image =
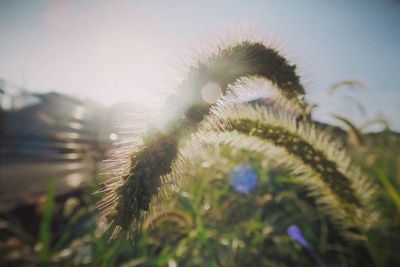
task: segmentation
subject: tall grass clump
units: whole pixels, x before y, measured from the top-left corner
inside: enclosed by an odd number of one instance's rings
[[[201,130],[194,135],[191,142],[184,150],[183,161],[197,155],[198,151],[212,144],[224,144],[261,153],[263,157],[289,169],[293,177],[298,179],[309,189],[309,193],[342,231],[347,238],[366,240],[368,231],[378,222],[380,216],[375,206],[377,187],[371,179],[365,176],[353,162],[341,143],[325,132],[312,122],[306,121],[298,125],[295,117],[286,111],[266,106],[246,104],[232,105],[231,100],[222,100],[219,104],[206,119]]]
[[[167,117],[163,121],[149,127],[140,145],[136,147],[130,158],[130,167],[119,177],[114,177],[114,181],[105,183],[101,192],[106,194],[98,206],[101,213],[99,221],[102,232],[111,229],[111,237],[116,238],[122,229],[130,235],[136,229],[148,210],[153,197],[158,193],[160,185],[160,177],[171,172],[171,164],[177,158],[179,144],[190,132],[194,132],[199,124],[208,113],[213,102],[201,95],[211,86],[213,90],[225,94],[228,86],[243,77],[259,76],[267,79],[278,88],[283,96],[293,101],[299,106],[304,107],[303,99],[305,92],[295,71],[296,67],[292,65],[274,49],[261,42],[242,41],[217,48],[215,52],[204,56],[195,64],[189,68],[186,78],[178,87],[177,92],[167,103],[166,111]]]
[[[177,93],[168,100],[163,119],[150,125],[142,137],[142,141],[129,156],[129,164],[124,173],[112,178],[112,182],[106,182],[102,191],[105,195],[98,205],[100,209],[100,227],[103,232],[108,231],[113,240],[123,230],[129,238],[140,228],[142,222],[146,220],[146,227],[161,220],[168,209],[168,198],[179,191],[185,179],[188,168],[210,148],[223,146],[249,151],[257,154],[261,160],[289,171],[290,181],[295,181],[307,189],[307,197],[313,201],[321,213],[325,214],[338,233],[346,240],[357,241],[358,246],[371,250],[376,228],[382,227],[382,215],[379,209],[378,183],[366,175],[353,159],[342,140],[323,127],[320,123],[312,121],[310,114],[312,105],[308,105],[304,99],[305,91],[293,66],[275,50],[260,42],[243,41],[221,47],[209,55],[202,56],[198,62],[190,67],[186,77],[177,89]],[[204,92],[217,91],[216,98],[211,101]],[[311,254],[321,263],[320,257],[308,248]],[[177,213],[167,211],[175,218]],[[201,240],[207,243],[202,234]]]

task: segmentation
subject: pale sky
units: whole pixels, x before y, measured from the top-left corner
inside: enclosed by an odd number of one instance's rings
[[[205,46],[228,28],[237,28],[244,23],[256,25],[257,32],[284,46],[291,61],[299,66],[310,101],[318,104],[315,118],[325,121],[332,121],[331,114],[340,114],[352,119],[359,125],[368,120],[380,116],[388,117],[393,128],[400,130],[400,26],[400,4],[394,0],[357,0],[314,1],[310,0],[218,1],[207,0],[197,1],[72,1],[60,0],[44,1],[0,0],[0,78],[25,86],[31,90],[43,92],[52,90],[90,98],[107,105],[123,101],[144,104],[162,101],[163,93],[178,79],[174,75],[192,50]],[[343,90],[332,96],[327,93],[330,86],[340,80],[356,79],[366,84],[367,90]],[[353,100],[360,102],[368,112],[365,118],[360,112]]]

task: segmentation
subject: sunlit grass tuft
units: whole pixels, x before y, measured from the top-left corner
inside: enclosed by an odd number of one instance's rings
[[[215,98],[215,94],[208,89],[219,88],[221,93],[225,94],[229,85],[244,77],[257,76],[266,78],[279,90],[281,95],[287,99],[294,102],[301,108],[305,107],[303,100],[305,92],[295,71],[296,67],[290,64],[276,51],[260,42],[243,41],[222,47],[215,52],[203,58],[190,68],[186,78],[179,87],[176,94],[167,101],[165,112],[166,118],[157,122],[147,131],[142,144],[134,149],[130,157],[130,165],[125,173],[119,177],[113,177],[114,181],[110,183],[105,183],[106,188],[102,191],[107,193],[103,200],[98,204],[101,214],[99,223],[102,232],[110,230],[112,239],[117,237],[122,229],[130,236],[136,230],[149,209],[150,202],[157,193],[160,185],[160,177],[173,171],[171,165],[176,156],[180,142],[191,132],[195,131],[198,125],[208,113],[213,101],[210,101],[210,95]]]

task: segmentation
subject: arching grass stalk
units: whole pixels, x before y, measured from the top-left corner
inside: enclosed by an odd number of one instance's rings
[[[261,153],[266,158],[291,170],[292,176],[297,179],[309,189],[310,194],[339,228],[345,237],[352,239],[365,239],[367,232],[377,224],[380,216],[374,205],[376,186],[352,163],[351,159],[343,149],[342,145],[336,141],[332,137],[320,130],[312,122],[305,122],[298,126],[295,118],[283,111],[265,107],[245,104],[233,106],[228,102],[221,101],[217,107],[212,110],[212,114],[206,118],[200,130],[192,136],[191,142],[182,151],[174,167],[175,173],[171,176],[163,177],[164,189],[168,191],[168,186],[173,187],[180,186],[176,183],[181,179],[178,171],[188,159],[192,159],[198,156],[202,150],[212,144],[225,144]]]
[[[258,76],[267,79],[278,88],[283,96],[303,106],[304,90],[295,71],[295,66],[290,64],[274,49],[266,46],[260,42],[252,42],[245,41],[220,48],[214,53],[201,59],[198,63],[190,67],[186,78],[178,87],[177,94],[170,98],[163,113],[163,117],[148,131],[141,145],[137,147],[130,157],[130,166],[124,173],[117,177],[113,177],[114,181],[105,183],[105,187],[101,191],[105,194],[103,200],[98,205],[100,212],[99,224],[102,232],[111,229],[111,238],[117,237],[121,230],[127,231],[128,237],[137,228],[143,217],[149,209],[150,202],[157,193],[160,186],[160,177],[172,171],[171,165],[177,154],[179,142],[183,140],[189,133],[195,131],[198,125],[208,113],[213,103],[204,98],[204,89],[211,84],[213,90],[217,88],[224,96],[229,85],[243,77]]]

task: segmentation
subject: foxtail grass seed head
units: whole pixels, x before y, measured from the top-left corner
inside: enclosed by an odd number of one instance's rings
[[[376,187],[372,181],[361,173],[360,169],[355,166],[341,144],[334,140],[330,135],[319,129],[312,122],[306,122],[297,127],[295,118],[280,110],[273,109],[263,106],[257,106],[246,104],[231,106],[229,100],[226,105],[223,100],[220,104],[211,111],[212,115],[208,116],[204,122],[201,129],[192,137],[192,141],[184,151],[185,155],[183,158],[188,158],[211,143],[220,143],[242,148],[261,153],[265,157],[280,165],[288,167],[292,171],[292,175],[299,178],[308,187],[310,194],[329,216],[343,231],[344,235],[352,239],[365,239],[364,233],[376,225],[380,217],[374,205]]]
[[[268,80],[279,90],[281,95],[301,107],[305,106],[303,100],[305,92],[296,73],[296,66],[291,64],[274,49],[260,42],[243,41],[218,48],[214,53],[204,56],[195,64],[190,66],[186,77],[178,87],[177,93],[167,101],[165,109],[165,120],[158,121],[144,136],[142,144],[136,147],[131,155],[128,170],[122,175],[117,176],[114,182],[106,182],[103,191],[107,193],[99,204],[100,212],[99,224],[103,231],[110,229],[112,238],[117,237],[122,229],[131,235],[133,230],[138,228],[146,213],[150,208],[152,199],[157,196],[161,184],[160,177],[166,175],[172,171],[172,163],[176,158],[179,144],[190,132],[194,132],[199,124],[209,112],[210,108],[220,95],[225,95],[229,86],[240,78],[257,76]]]

